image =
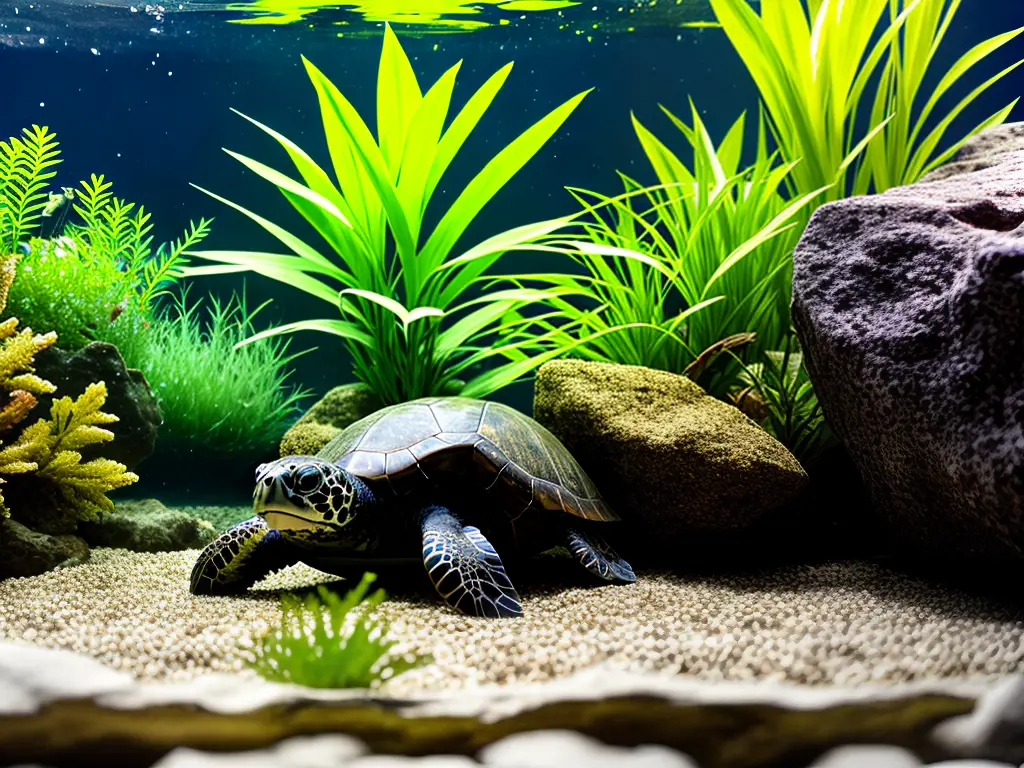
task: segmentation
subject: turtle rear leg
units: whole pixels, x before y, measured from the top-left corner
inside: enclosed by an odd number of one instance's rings
[[[517,617],[522,614],[521,602],[496,551],[479,529],[473,526],[464,526],[446,507],[432,506],[424,511],[422,521],[423,560],[428,574],[438,593],[451,607],[468,614],[482,617],[501,618]]]
[[[629,583],[636,582],[636,577],[631,566],[614,551],[600,536],[572,527],[567,530],[567,546],[572,556],[585,568],[602,580]]]
[[[297,555],[281,536],[280,532],[269,528],[263,518],[253,517],[235,525],[220,535],[204,548],[194,566],[190,577],[190,592],[196,595],[221,595],[241,593],[270,573],[298,562]]]

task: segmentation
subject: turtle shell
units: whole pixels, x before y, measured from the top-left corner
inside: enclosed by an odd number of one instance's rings
[[[459,397],[432,397],[386,407],[352,424],[323,448],[318,456],[377,486],[387,484],[398,497],[446,484],[477,483],[499,502],[514,520],[529,509],[561,512],[592,521],[615,521],[619,519],[601,496],[594,483],[560,441],[538,422],[514,409],[498,403]]]

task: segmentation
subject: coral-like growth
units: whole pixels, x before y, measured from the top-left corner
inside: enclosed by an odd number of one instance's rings
[[[34,334],[31,329],[17,330],[18,322],[17,318],[10,318],[0,323],[0,392],[0,439],[25,418],[37,403],[37,396],[51,393],[56,389],[51,383],[35,375],[32,368],[35,355],[52,345],[56,339],[56,334]],[[0,451],[0,475],[18,474],[34,470],[37,466],[25,457],[22,451],[12,449]],[[17,255],[10,255],[0,266],[0,313],[5,309],[8,293],[16,273]],[[0,495],[0,516],[8,516],[2,495]]]
[[[139,477],[118,462],[100,458],[82,463],[81,448],[113,439],[113,433],[99,425],[117,422],[117,417],[100,410],[106,400],[107,390],[103,381],[88,386],[83,394],[73,401],[69,396],[53,401],[50,419],[41,419],[23,431],[15,442],[0,452],[0,467],[7,463],[19,463],[30,467],[39,477],[51,482],[61,495],[64,510],[79,519],[90,519],[102,511],[113,511],[113,503],[105,496],[108,491],[136,482]]]

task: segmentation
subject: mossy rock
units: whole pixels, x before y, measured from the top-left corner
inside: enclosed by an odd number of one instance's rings
[[[334,437],[349,425],[381,408],[383,404],[379,397],[366,385],[361,383],[353,383],[335,387],[309,409],[284,435],[280,444],[280,456],[299,455],[314,455]]]
[[[335,387],[305,413],[283,436],[279,448],[281,456],[300,455],[314,455],[338,434],[350,425],[384,407],[383,400],[364,383],[352,383]],[[460,379],[449,382],[444,392],[444,396],[457,396],[466,383]]]
[[[806,484],[807,476],[797,459],[781,444],[736,408],[712,397],[687,377],[642,367],[569,360],[551,361],[540,368],[535,382],[535,418],[559,437],[593,479],[621,518],[642,528],[653,543],[670,549],[695,533],[715,533],[747,530],[768,513],[794,498]]]
[[[0,518],[0,579],[40,575],[57,567],[74,565],[86,561],[89,556],[89,548],[85,541],[77,535],[69,534],[52,535],[33,530],[10,518]]]
[[[118,503],[114,512],[103,514],[98,520],[79,523],[79,532],[91,546],[121,548],[141,552],[176,551],[203,547],[215,538],[217,531],[211,523],[185,511],[166,507],[155,499],[136,501],[127,501]]]

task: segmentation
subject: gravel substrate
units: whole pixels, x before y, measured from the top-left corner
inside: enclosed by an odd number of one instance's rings
[[[387,683],[394,692],[466,686],[480,683],[545,680],[606,659],[629,668],[689,674],[708,680],[760,678],[814,684],[894,683],[929,678],[996,676],[1024,670],[1024,617],[1009,607],[921,582],[873,564],[850,562],[819,566],[791,567],[753,575],[689,579],[670,574],[642,574],[638,583],[626,586],[582,587],[564,579],[557,586],[522,584],[525,618],[499,621],[458,616],[428,594],[393,597],[381,606],[399,650],[433,654],[433,663]],[[245,667],[255,635],[280,618],[276,591],[334,579],[303,565],[286,569],[260,584],[260,591],[236,598],[196,598],[187,592],[188,575],[198,552],[147,554],[96,548],[89,563],[31,578],[0,581],[0,637],[78,650],[145,679],[182,679],[216,669],[254,674]]]

